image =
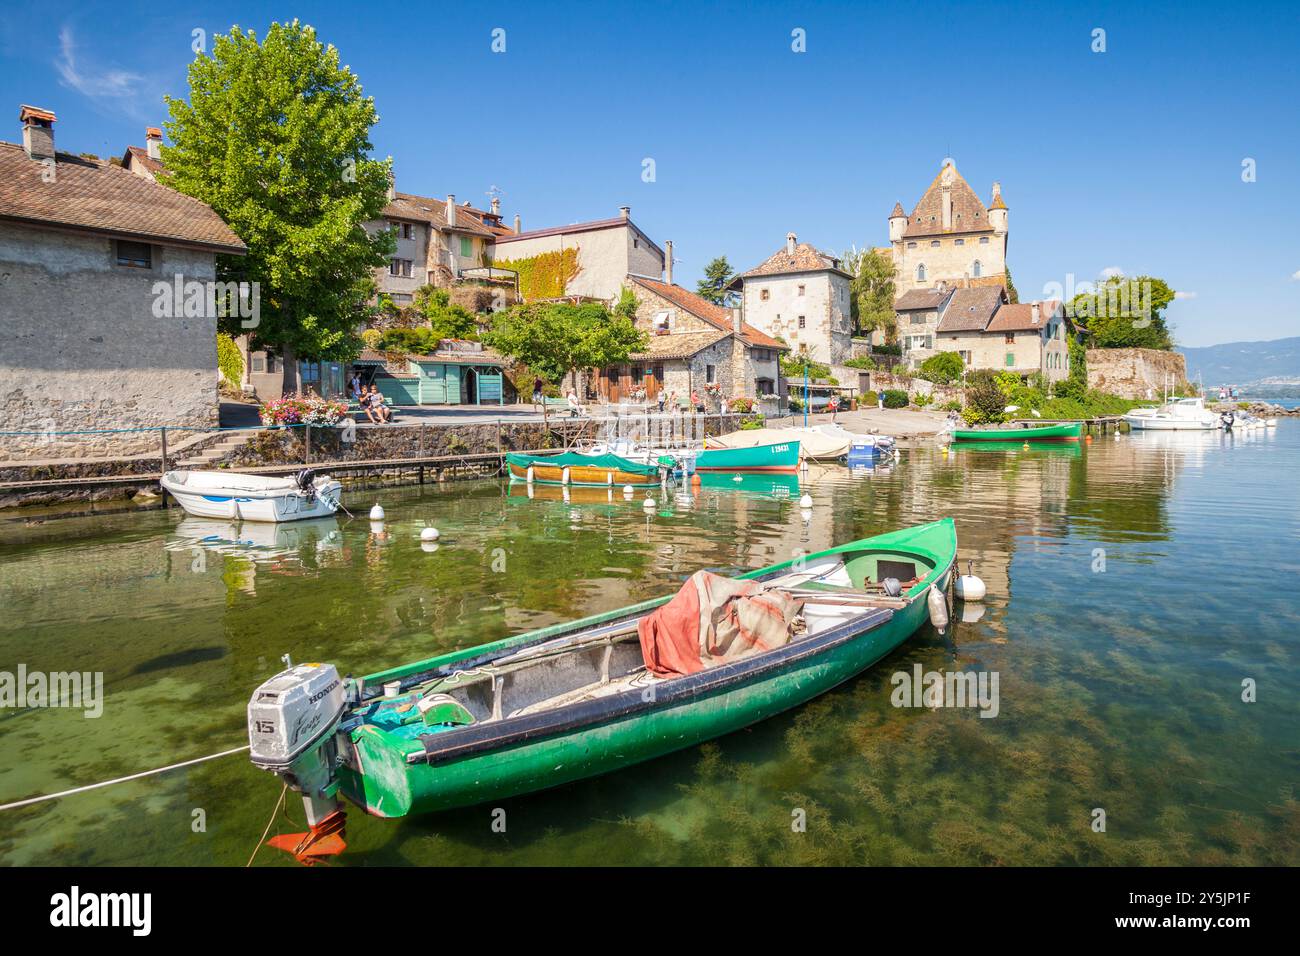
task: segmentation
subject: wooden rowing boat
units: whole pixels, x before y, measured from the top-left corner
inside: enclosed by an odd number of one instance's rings
[[[303,795],[311,830],[275,841],[307,862],[342,849],[341,795],[377,817],[401,817],[495,800],[610,772],[738,730],[825,693],[885,657],[927,622],[930,605],[946,595],[958,546],[951,518],[837,546],[806,557],[764,568],[721,582],[756,582],[760,593],[800,603],[786,643],[666,678],[650,673],[642,621],[673,599],[672,595],[369,675],[342,679],[333,665],[297,665],[259,686],[248,706],[253,764],[278,774]]]
[[[561,455],[549,456],[511,453],[506,456],[507,466],[512,480],[582,486],[651,486],[660,484],[662,464],[641,464],[613,454],[596,455],[570,452]]]
[[[953,436],[954,441],[978,441],[982,442],[995,441],[1076,441],[1081,438],[1083,427],[1082,422],[1037,426],[1010,426],[981,429],[959,429],[954,431]]]

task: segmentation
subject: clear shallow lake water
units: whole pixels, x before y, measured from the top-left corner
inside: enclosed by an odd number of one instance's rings
[[[491,481],[356,492],[344,500],[361,518],[267,528],[196,521],[175,510],[0,524],[0,670],[103,671],[106,703],[98,720],[63,709],[0,710],[0,803],[95,782],[246,744],[244,704],[287,652],[296,660],[327,660],[356,675],[666,593],[702,566],[731,572],[947,514],[956,517],[962,555],[987,582],[990,597],[942,636],[928,627],[871,670],[812,703],[720,740],[604,777],[489,805],[404,821],[377,820],[350,809],[345,864],[1300,864],[1300,692],[1296,599],[1300,568],[1300,421],[1285,419],[1275,431],[1237,435],[1135,434],[1078,447],[907,449],[897,467],[854,476],[841,467],[815,468],[801,484],[816,500],[810,521],[799,513],[797,483],[721,482],[645,516],[640,503],[579,490],[571,498]],[[275,807],[281,784],[237,755],[149,779],[0,813],[0,864],[245,864]],[[999,673],[999,715],[987,720],[972,709],[896,709],[890,675],[914,667]],[[271,833],[302,829],[302,807],[294,794]],[[417,535],[427,521],[443,532],[437,551],[423,551]],[[377,499],[389,513],[379,535],[363,515]],[[283,853],[261,849],[258,865],[293,865]],[[506,810],[506,833],[492,830],[493,805]],[[1257,703],[1241,701],[1245,678],[1257,683]],[[1094,808],[1106,810],[1106,832],[1093,832]],[[806,812],[807,832],[792,832],[793,811]]]

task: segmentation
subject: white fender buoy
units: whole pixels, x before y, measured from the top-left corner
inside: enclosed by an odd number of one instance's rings
[[[634,489],[632,485],[627,485],[623,486],[623,495],[629,498],[634,495]]]
[[[435,527],[426,527],[422,529],[420,537],[422,541],[429,542],[437,541],[440,537],[440,532]]]
[[[561,484],[567,486],[570,482],[570,470],[567,466],[562,469]]]
[[[607,485],[612,486],[614,482],[614,473],[611,471],[607,473]]]
[[[732,481],[738,483],[743,481],[743,476],[738,474],[733,477]]]
[[[369,518],[373,521],[383,521],[385,518],[385,512],[383,508],[380,504],[376,503],[369,512]]]
[[[937,588],[931,585],[928,595],[927,601],[931,623],[941,635],[945,633],[949,620],[946,595]]]
[[[968,561],[967,573],[959,577],[955,586],[956,594],[959,599],[976,602],[983,600],[987,593],[985,583],[978,577],[973,574],[973,561]]]
[[[657,506],[657,502],[653,497],[647,496],[643,502],[643,508],[646,510],[654,510]]]
[[[810,510],[813,506],[813,500],[810,494],[804,493],[800,500],[800,507],[805,510]]]
[[[385,525],[383,521],[370,521],[370,533],[374,535],[385,535]]]

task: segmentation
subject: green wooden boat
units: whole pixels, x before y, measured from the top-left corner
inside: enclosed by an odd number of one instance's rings
[[[954,431],[953,439],[960,442],[973,441],[985,442],[990,441],[1078,441],[1083,434],[1083,422],[1068,423],[1036,426],[1013,426],[983,429],[959,429]]]
[[[739,576],[804,602],[790,643],[680,676],[658,678],[647,672],[636,627],[642,618],[672,599],[671,595],[354,679],[325,664],[294,665],[259,686],[248,706],[251,762],[283,777],[290,787],[302,793],[311,830],[269,840],[309,864],[343,849],[343,797],[379,817],[400,817],[496,800],[610,772],[733,732],[812,699],[860,673],[899,646],[933,616],[946,624],[946,595],[958,546],[951,518],[868,538]]]
[[[762,472],[793,473],[798,470],[800,444],[797,440],[777,443],[734,448],[707,448],[697,453],[695,461],[695,471],[700,472]]]

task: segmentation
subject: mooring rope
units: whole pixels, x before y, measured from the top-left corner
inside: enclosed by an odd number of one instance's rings
[[[277,814],[284,803],[288,788],[287,781],[283,787],[278,799],[262,835],[249,858],[246,864],[245,868],[251,867],[257,852],[264,843],[271,827],[274,823]]]
[[[151,776],[249,750],[249,744],[244,746],[221,752],[126,776],[66,790],[61,792],[35,797],[0,805],[0,811],[7,810],[38,803]]]

